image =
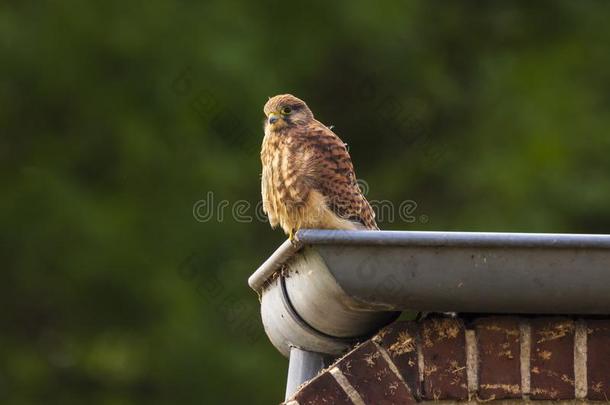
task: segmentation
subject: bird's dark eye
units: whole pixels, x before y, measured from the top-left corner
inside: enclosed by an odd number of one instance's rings
[[[285,115],[291,114],[292,110],[290,107],[286,106],[281,109],[281,113]]]

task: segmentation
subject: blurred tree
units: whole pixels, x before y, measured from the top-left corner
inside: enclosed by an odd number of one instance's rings
[[[259,159],[262,107],[268,96],[289,91],[306,100],[316,114],[348,143],[359,176],[370,186],[368,197],[374,200],[415,201],[414,222],[381,222],[385,229],[420,229],[557,232],[608,232],[610,228],[610,52],[609,3],[597,1],[413,2],[256,3],[245,1],[172,2],[165,0],[128,3],[112,0],[97,3],[66,0],[59,2],[5,2],[0,5],[0,87],[0,251],[4,277],[0,300],[0,402],[8,404],[278,403],[283,393],[286,362],[268,343],[260,325],[256,296],[246,287],[246,277],[284,238],[261,221],[235,218],[234,205],[240,199],[250,204],[245,213],[253,217],[259,198]],[[213,218],[202,223],[193,217],[193,206],[213,192]]]

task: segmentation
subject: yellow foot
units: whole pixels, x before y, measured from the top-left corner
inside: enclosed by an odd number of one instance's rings
[[[292,229],[289,234],[289,239],[293,245],[296,245],[298,243],[298,239],[296,236],[296,230],[294,229]]]

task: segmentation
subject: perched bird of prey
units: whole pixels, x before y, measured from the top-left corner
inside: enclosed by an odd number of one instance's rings
[[[345,144],[332,130],[315,119],[311,111],[305,102],[294,96],[287,94],[270,98],[263,108],[266,118],[264,126],[265,134],[262,144],[261,156],[262,164],[262,192],[263,208],[272,227],[280,226],[293,242],[296,231],[303,228],[340,229],[346,230],[369,229],[376,230],[375,214],[358,186],[352,163]]]

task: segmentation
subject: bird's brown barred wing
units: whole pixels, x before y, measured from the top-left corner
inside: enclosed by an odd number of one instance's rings
[[[326,199],[327,205],[337,216],[360,224],[367,229],[379,229],[376,224],[374,212],[369,203],[363,195],[357,182],[352,162],[346,147],[342,140],[328,128],[319,122],[315,121],[303,128],[300,138],[304,148],[311,153],[305,172],[309,174],[308,179],[312,188],[318,190]]]

